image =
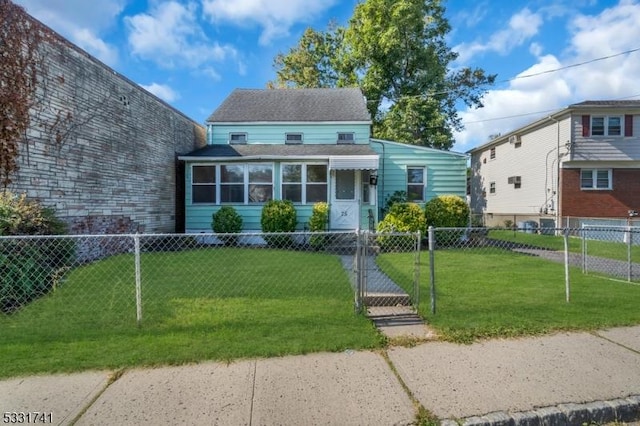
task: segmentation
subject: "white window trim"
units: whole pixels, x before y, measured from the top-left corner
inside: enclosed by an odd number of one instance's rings
[[[293,203],[297,205],[305,205],[309,204],[307,201],[307,166],[321,165],[327,167],[327,179],[324,183],[326,186],[326,200],[329,200],[329,167],[327,163],[319,162],[287,162],[285,163],[281,163],[280,170],[280,198],[284,200],[283,193],[283,186],[287,184],[296,184],[293,182],[284,182],[284,166],[291,165],[298,165],[302,166],[301,175],[301,201]],[[322,183],[316,182],[315,184],[319,185]],[[310,184],[314,185],[314,183]]]
[[[285,143],[288,144],[299,144],[303,143],[304,139],[304,136],[302,132],[287,132],[285,135]],[[297,140],[289,140],[289,135],[299,135],[301,139]]]
[[[217,204],[218,198],[218,188],[219,168],[217,164],[213,163],[199,163],[197,164],[191,164],[191,168],[190,172],[191,176],[191,190],[190,205],[213,205]],[[214,202],[195,202],[193,199],[193,186],[214,186]],[[194,182],[194,167],[214,167],[215,178],[215,182],[211,183],[198,183]]]
[[[272,173],[272,179],[270,184],[272,188],[272,200],[274,197],[274,191],[275,187],[274,178],[274,169],[275,171],[274,163],[266,163],[263,162],[259,163],[217,163],[216,171],[217,191],[216,204],[221,205],[262,205],[265,203],[249,202],[249,172],[248,170],[249,166],[258,165],[267,165],[271,167]],[[243,166],[243,194],[244,198],[243,202],[221,202],[221,191],[219,188],[225,185],[241,185],[238,183],[223,184],[221,180],[221,170],[223,166]],[[260,183],[267,186],[270,183]]]
[[[246,144],[248,140],[248,134],[245,132],[230,132],[229,135],[229,141],[228,139],[229,144]],[[232,140],[234,135],[240,135],[244,136],[244,140],[242,141],[236,141]]]
[[[338,132],[336,137],[337,139],[337,143],[340,144],[351,144],[355,143],[355,133],[353,132]],[[340,139],[340,135],[351,135],[351,139]]]
[[[589,191],[603,191],[612,190],[612,169],[607,169],[599,168],[601,169],[593,168],[585,168],[580,170],[580,190]],[[605,188],[601,188],[597,187],[597,179],[598,171],[608,171],[608,186]],[[586,170],[592,171],[592,183],[593,187],[582,187],[582,175],[583,171],[588,171]]]
[[[406,182],[407,198],[409,195],[409,185],[415,186],[422,185],[422,195],[421,199],[415,200],[409,200],[412,202],[422,202],[426,201],[426,193],[427,183],[426,166],[419,165],[415,166],[409,165],[406,168]],[[413,183],[409,183],[409,169],[422,169],[422,184]]]
[[[592,137],[624,137],[625,127],[625,120],[624,115],[590,115],[590,132]],[[593,120],[596,118],[602,118],[604,123],[604,134],[600,135],[593,135]],[[609,134],[609,118],[618,118],[620,122],[620,133],[613,135]]]
[[[497,192],[497,185],[495,181],[491,181],[493,182],[489,182],[489,189],[488,194],[491,195],[495,195]],[[492,187],[493,185],[493,189]]]

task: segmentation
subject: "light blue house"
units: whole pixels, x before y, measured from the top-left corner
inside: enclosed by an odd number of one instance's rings
[[[466,155],[370,138],[371,121],[362,92],[356,88],[339,89],[236,89],[207,120],[207,146],[180,157],[185,166],[185,229],[187,233],[211,232],[212,214],[223,205],[232,205],[243,216],[243,231],[260,231],[261,210],[265,202],[272,199],[289,199],[296,207],[299,230],[305,229],[315,202],[328,202],[330,211],[329,230],[364,229],[375,225],[381,217],[386,198],[397,191],[406,191],[412,200],[423,203],[437,195],[452,194],[464,197],[466,193]]]

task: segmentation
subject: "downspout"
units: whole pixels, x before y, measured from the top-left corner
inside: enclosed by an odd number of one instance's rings
[[[557,144],[556,149],[556,163],[555,202],[556,217],[555,220],[555,227],[558,228],[560,227],[560,167],[560,121],[550,116],[547,117],[556,123],[557,130],[556,139]]]
[[[379,144],[382,148],[382,156],[381,167],[382,173],[378,172],[378,178],[382,177],[382,182],[380,185],[380,191],[376,190],[382,197],[378,196],[377,201],[376,223],[380,220],[380,216],[381,202],[380,204],[381,197],[384,201],[384,184],[385,180],[384,175],[385,148],[384,143],[370,138],[370,142],[374,142]]]

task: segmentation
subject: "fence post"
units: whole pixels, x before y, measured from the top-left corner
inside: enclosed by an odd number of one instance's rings
[[[627,273],[627,278],[628,282],[631,282],[632,278],[632,258],[631,254],[632,242],[632,230],[631,226],[627,226],[627,231],[628,239],[627,237],[628,242],[627,247],[627,264],[628,268]]]
[[[586,240],[586,230],[584,222],[581,226],[582,244],[582,273],[585,274],[586,272],[586,255],[587,251]]]
[[[363,307],[362,305],[363,301],[361,269],[361,240],[362,236],[356,229],[356,248],[354,262],[356,286],[355,297],[355,309],[357,313],[361,313]]]
[[[137,322],[138,326],[140,326],[142,318],[141,289],[141,280],[140,257],[140,239],[139,234],[136,233],[133,238],[134,238],[135,264],[135,277],[136,299],[136,314]]]
[[[420,274],[420,259],[421,233],[419,230],[416,234],[417,241],[415,247],[415,269],[414,274],[415,272],[414,289],[414,308],[417,312],[419,308],[419,304],[420,296],[419,292]]]
[[[568,241],[569,231],[566,227],[563,232],[564,248],[564,252],[565,274],[565,282],[566,302],[568,303],[570,300],[570,289],[569,266],[569,248]]]
[[[434,316],[436,312],[436,302],[435,279],[434,256],[435,242],[435,238],[433,226],[429,226],[428,231],[429,254],[430,264],[430,285],[431,307],[431,312]]]

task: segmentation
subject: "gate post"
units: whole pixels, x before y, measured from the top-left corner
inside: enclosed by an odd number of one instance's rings
[[[355,309],[357,313],[361,313],[363,309],[363,284],[361,262],[361,236],[357,229],[355,232],[356,238],[356,245],[355,256],[353,264],[355,276],[356,285],[355,294]]]
[[[435,278],[434,251],[435,247],[435,235],[433,226],[429,226],[428,231],[429,250],[430,268],[430,285],[431,307],[431,313],[435,315],[436,311],[436,301]]]

